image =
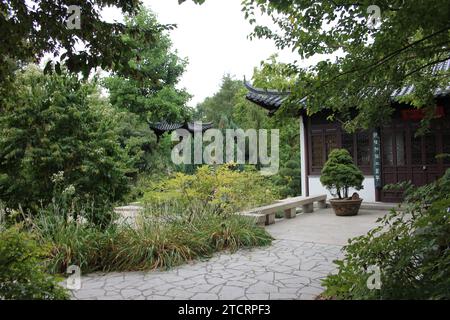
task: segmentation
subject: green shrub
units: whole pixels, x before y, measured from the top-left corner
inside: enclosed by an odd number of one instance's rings
[[[30,67],[17,74],[15,88],[9,95],[0,115],[0,199],[10,208],[16,209],[20,207],[36,212],[40,206],[51,203],[55,185],[52,180],[55,175],[63,174],[65,188],[73,188],[80,198],[88,198],[98,204],[120,200],[128,190],[128,180],[126,174],[130,171],[131,163],[129,158],[118,142],[119,137],[116,131],[116,118],[113,110],[99,95],[99,89],[95,82],[82,82],[74,75],[62,74],[45,75],[36,67]]]
[[[23,232],[17,227],[12,227],[5,230],[0,230],[0,300],[5,299],[24,299],[28,300],[35,299],[68,299],[68,294],[63,288],[59,286],[55,278],[49,275],[44,272],[44,261],[48,254],[47,250],[33,239],[30,234]]]
[[[282,198],[293,197],[301,195],[301,175],[300,164],[298,161],[290,160],[285,165],[283,168],[281,168],[278,175],[274,177],[274,181],[276,185],[280,187],[280,194]]]
[[[356,165],[354,165],[352,158],[348,151],[344,149],[336,149],[330,152],[329,157],[322,170],[320,180],[322,184],[329,190],[332,195],[337,196],[341,199],[349,197],[349,189],[353,188],[360,191],[363,187],[362,184],[364,177],[362,173]]]
[[[380,221],[380,226],[370,231],[367,235],[353,239],[345,248],[345,259],[336,262],[338,266],[338,273],[327,277],[323,282],[326,287],[325,296],[341,299],[450,299],[450,192],[450,169],[444,177],[437,182],[408,192],[405,212],[398,212],[394,210]],[[369,290],[367,284],[370,274],[365,271],[371,266],[377,266],[381,272],[381,290]]]
[[[74,220],[77,221],[88,221],[100,228],[106,228],[118,217],[114,212],[114,205],[106,199],[99,198],[95,196],[85,195],[80,195],[76,192],[76,188],[72,185],[67,186],[63,173],[53,175],[52,182],[54,184],[53,191],[53,196],[51,202],[38,208],[38,216],[51,216],[60,217],[64,221]],[[22,215],[25,215],[21,208]]]
[[[127,195],[124,201],[125,204],[129,204],[140,200],[144,197],[145,193],[152,189],[164,179],[167,178],[167,173],[169,169],[168,168],[164,169],[161,167],[159,172],[152,173],[150,172],[143,172],[137,175],[130,191]]]
[[[447,198],[450,193],[450,170],[447,170],[443,176],[443,177],[439,179],[433,183],[419,187],[414,186],[410,181],[398,183],[399,184],[389,185],[384,187],[385,190],[390,190],[403,191],[404,195],[405,202],[408,206],[410,214],[420,213],[434,202],[443,199]]]
[[[271,182],[269,178],[262,176],[255,171],[242,171],[232,170],[232,165],[224,165],[216,167],[203,166],[197,169],[196,173],[192,175],[188,175],[181,173],[177,173],[168,179],[162,181],[146,192],[143,198],[143,202],[150,203],[154,203],[177,202],[189,208],[194,203],[198,203],[200,206],[217,213],[234,213],[244,209],[247,209],[265,204],[270,204],[279,197],[277,188]]]

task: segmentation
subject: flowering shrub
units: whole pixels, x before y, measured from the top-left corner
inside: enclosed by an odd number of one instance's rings
[[[119,143],[119,135],[116,131],[117,120],[112,109],[99,96],[99,87],[93,82],[80,82],[77,77],[66,74],[44,75],[39,69],[30,66],[16,75],[15,90],[11,91],[0,115],[0,199],[10,208],[17,209],[21,207],[28,211],[36,212],[40,206],[51,203],[55,184],[51,179],[63,173],[65,187],[73,186],[79,196],[94,198],[96,203],[120,201],[128,190],[129,180],[126,175],[132,170],[130,159]]]

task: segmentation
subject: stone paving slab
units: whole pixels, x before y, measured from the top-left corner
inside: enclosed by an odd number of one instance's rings
[[[116,299],[179,300],[189,299],[196,300],[233,300],[312,299],[323,291],[320,280],[334,270],[332,261],[339,257],[341,246],[319,244],[288,240],[275,240],[272,246],[248,250],[241,250],[234,254],[222,253],[215,256],[208,261],[194,263],[163,272],[136,272],[101,274],[91,274],[82,277],[82,289],[72,292],[73,299],[104,300]]]
[[[267,226],[266,229],[275,239],[297,240],[301,241],[337,245],[347,245],[348,239],[365,234],[371,229],[376,226],[376,221],[387,214],[389,210],[379,210],[361,209],[357,216],[347,217],[340,217],[336,216],[331,208],[313,211],[313,213],[299,214],[295,219],[278,221],[273,225]]]

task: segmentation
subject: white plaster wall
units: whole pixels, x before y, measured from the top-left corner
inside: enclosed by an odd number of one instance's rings
[[[306,195],[307,178],[306,161],[307,156],[306,153],[306,132],[304,126],[303,120],[303,116],[300,116],[299,122],[300,126],[300,151],[301,179],[301,195],[304,196]]]
[[[363,183],[364,189],[357,191],[352,188],[349,192],[350,196],[353,192],[357,192],[363,200],[367,202],[375,202],[375,191],[376,193],[375,187],[374,176],[365,176],[365,179]],[[325,187],[323,187],[320,181],[320,176],[309,176],[309,193],[312,197],[313,195],[328,194],[329,199],[334,198],[328,191]]]

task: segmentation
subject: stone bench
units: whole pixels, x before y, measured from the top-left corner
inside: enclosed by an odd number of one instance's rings
[[[114,210],[117,215],[118,213],[118,223],[121,224],[128,222],[134,224],[135,224],[137,215],[143,210],[143,207],[139,205],[128,205],[130,206],[116,207]]]
[[[280,211],[284,211],[284,215],[286,219],[291,219],[296,217],[296,208],[301,206],[303,213],[309,213],[313,212],[314,208],[314,202],[318,203],[319,208],[326,208],[326,203],[327,195],[317,195],[319,196],[302,197],[297,197],[280,200],[273,204],[256,208],[241,213],[239,214],[254,219],[258,225],[269,225],[275,223],[275,217],[276,213]]]

